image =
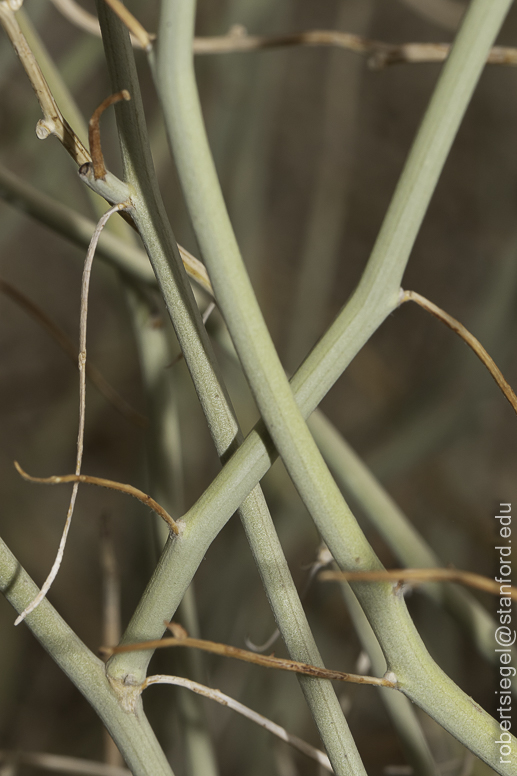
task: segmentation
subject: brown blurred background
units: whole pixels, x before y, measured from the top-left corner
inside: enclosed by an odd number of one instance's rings
[[[294,48],[198,58],[196,62],[208,131],[232,220],[262,308],[286,369],[293,371],[339,311],[361,275],[441,67],[436,64],[401,64],[373,71],[364,57],[339,49]],[[373,469],[445,563],[491,575],[495,561],[493,516],[499,501],[515,501],[515,415],[480,364],[453,334],[421,309],[407,305],[385,322],[324,400],[322,408]],[[490,352],[511,384],[517,384],[514,350],[517,279],[517,69],[488,66],[467,113],[412,254],[403,285],[430,298],[469,327]],[[0,296],[1,535],[40,585],[51,566],[65,518],[69,492],[22,482],[12,466],[15,458],[33,475],[63,474],[74,470],[79,382],[75,368],[41,328],[5,296]],[[102,759],[102,731],[94,713],[23,626],[13,630],[14,612],[0,601],[0,748],[53,752]],[[127,621],[152,570],[155,555],[150,514],[142,505],[110,492],[82,486],[64,564],[50,595],[51,602],[94,651],[102,643],[99,541],[101,516],[108,516],[121,574],[123,626]],[[240,23],[251,33],[271,34],[312,29],[341,29],[392,43],[451,41],[460,0],[319,0],[199,0],[197,35],[220,35]],[[79,289],[84,253],[0,200],[0,275],[41,306],[75,341],[78,336]],[[238,521],[232,521],[218,537],[195,579],[202,636],[242,646],[247,636],[257,643],[265,641],[275,626]],[[94,218],[93,212],[70,160],[55,139],[39,142],[33,129],[41,113],[25,76],[3,33],[0,39],[0,162],[39,188]],[[115,271],[96,260],[93,271],[88,336],[88,357],[141,413],[147,409],[124,290]],[[110,91],[100,41],[73,27],[49,2],[27,0],[24,6],[87,118]],[[84,472],[147,487],[145,432],[126,421],[89,385]],[[206,660],[209,682],[316,744],[318,740],[295,679],[211,658]],[[284,748],[248,722],[206,705],[217,744],[222,774],[316,774],[317,766]],[[490,711],[493,700],[492,672],[451,619],[416,591],[408,603],[430,652],[461,686]],[[301,586],[318,549],[318,535],[279,462],[265,478],[266,495],[296,582]],[[337,688],[370,775],[405,762],[393,730],[373,688]],[[218,471],[219,465],[184,364],[173,367],[182,412],[185,506],[191,505]],[[327,666],[354,671],[360,648],[337,587],[314,585],[305,604]],[[199,256],[168,149],[145,55],[137,52],[154,158],[177,241]],[[152,689],[145,705],[178,776],[187,773],[176,701],[180,690]],[[463,749],[421,714],[422,722],[444,773],[461,773]],[[218,351],[244,431],[257,416],[242,376],[219,347]],[[106,113],[101,128],[109,168],[120,171],[113,114]],[[126,3],[149,30],[157,29],[158,3]],[[390,551],[357,510],[366,533],[385,565],[397,565]],[[499,42],[509,46],[517,40],[516,9],[508,17]],[[176,655],[159,655],[154,669],[179,672]],[[495,601],[478,596],[490,610]],[[36,772],[24,765],[18,774]]]

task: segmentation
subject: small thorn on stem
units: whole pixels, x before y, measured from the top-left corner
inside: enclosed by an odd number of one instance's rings
[[[104,179],[107,171],[104,163],[104,159],[101,146],[100,133],[100,117],[105,110],[112,105],[122,100],[130,101],[131,97],[126,89],[111,95],[104,100],[97,108],[94,112],[89,122],[89,143],[92,160],[94,176],[95,180]]]

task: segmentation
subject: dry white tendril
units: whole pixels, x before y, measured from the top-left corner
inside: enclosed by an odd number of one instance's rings
[[[121,203],[112,207],[102,216],[98,222],[90,243],[84,265],[81,290],[80,327],[80,337],[78,363],[80,378],[79,426],[77,442],[77,450],[75,474],[80,476],[84,443],[86,387],[86,376],[85,372],[86,360],[86,338],[88,303],[88,295],[91,271],[94,255],[101,232],[111,215],[128,207],[128,203]],[[15,625],[20,624],[29,614],[35,610],[47,594],[58,573],[63,557],[78,492],[79,481],[74,484],[63,532],[56,557],[50,572],[38,594],[19,616],[15,621]]]

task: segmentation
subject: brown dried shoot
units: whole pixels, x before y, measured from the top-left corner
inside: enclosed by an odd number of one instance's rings
[[[327,669],[289,659],[263,655],[224,644],[200,639],[190,638],[182,627],[175,622],[164,624],[174,635],[173,637],[111,647],[102,647],[99,652],[109,656],[123,652],[179,646],[194,648],[215,654],[240,660],[265,667],[288,671],[318,678],[354,683],[397,688],[396,683],[386,678],[369,677]]]
[[[101,146],[100,133],[100,118],[102,114],[107,108],[116,103],[123,100],[127,101],[131,99],[129,92],[125,89],[107,97],[97,108],[92,115],[89,122],[89,142],[95,180],[104,179],[107,171],[104,163],[104,159]]]
[[[44,478],[36,477],[30,475],[22,469],[18,462],[14,461],[14,465],[18,472],[25,480],[36,483],[45,484],[52,484],[81,483],[94,485],[121,492],[131,496],[135,498],[150,508],[165,521],[174,534],[178,535],[179,531],[178,525],[165,509],[158,504],[153,498],[131,485],[93,476],[81,474],[57,475]]]
[[[416,292],[403,290],[401,293],[401,303],[408,301],[413,301],[436,317],[444,323],[461,337],[486,367],[510,404],[517,414],[517,397],[513,390],[489,354],[477,339],[461,323],[430,301]]]
[[[317,578],[322,581],[349,581],[360,582],[393,581],[399,582],[422,583],[443,581],[456,583],[475,588],[496,595],[504,595],[517,601],[517,588],[503,583],[505,590],[502,589],[501,584],[490,578],[475,573],[455,569],[441,568],[433,568],[429,569],[401,569],[365,572],[322,571]]]

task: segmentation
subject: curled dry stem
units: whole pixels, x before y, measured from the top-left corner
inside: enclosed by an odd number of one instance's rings
[[[131,99],[129,92],[124,89],[107,97],[97,108],[92,115],[89,122],[89,128],[88,132],[90,149],[93,167],[93,171],[95,180],[105,179],[107,170],[104,163],[104,159],[101,146],[100,133],[100,117],[105,110],[112,105],[122,100],[127,101]]]
[[[482,575],[457,569],[439,568],[422,569],[417,568],[413,569],[400,569],[365,572],[322,571],[317,578],[322,581],[338,581],[371,582],[391,580],[398,582],[422,583],[443,581],[448,582],[453,582],[478,589],[499,596],[503,594],[509,598],[517,601],[517,588],[508,584],[504,584],[504,591],[498,582]]]
[[[135,498],[150,508],[166,522],[172,532],[177,535],[179,534],[179,529],[178,525],[165,509],[147,494],[131,485],[93,476],[81,474],[57,475],[44,478],[36,477],[30,475],[24,471],[16,460],[14,465],[20,475],[27,481],[43,484],[56,484],[77,483],[90,484],[121,492],[131,496]]]
[[[102,230],[112,214],[126,208],[128,203],[122,203],[113,206],[102,216],[97,225],[89,246],[84,266],[81,291],[80,322],[80,337],[78,363],[80,378],[79,426],[77,442],[76,470],[75,474],[80,475],[84,443],[85,412],[86,404],[86,339],[89,284],[93,259],[98,241]],[[64,528],[55,561],[49,574],[38,594],[19,616],[15,621],[15,625],[20,624],[39,604],[45,597],[59,571],[73,514],[79,484],[77,480],[74,485]]]
[[[90,161],[90,155],[61,113],[39,66],[18,24],[13,8],[6,0],[1,0],[0,5],[0,22],[4,28],[23,66],[37,97],[44,117],[37,123],[36,132],[38,138],[45,139],[51,134],[57,137],[76,163],[80,165]]]
[[[354,683],[387,687],[395,689],[397,685],[396,681],[387,678],[369,677],[322,668],[298,661],[259,654],[224,644],[188,637],[184,629],[176,623],[165,623],[166,627],[173,633],[175,637],[122,645],[114,647],[101,647],[100,652],[108,656],[124,652],[179,646],[199,649],[215,654],[240,660],[262,666],[296,673],[318,678]]]
[[[213,689],[206,686],[182,677],[163,675],[155,675],[147,678],[141,686],[141,691],[154,684],[168,684],[187,688],[193,692],[216,702],[233,710],[264,728],[271,733],[313,759],[329,772],[334,773],[327,755],[296,736],[289,733],[282,727],[218,690]]]
[[[489,371],[498,386],[516,413],[517,413],[517,397],[513,390],[502,374],[492,358],[478,340],[461,323],[430,301],[416,292],[401,290],[401,304],[407,301],[413,301],[439,319],[460,336],[473,351]]]

